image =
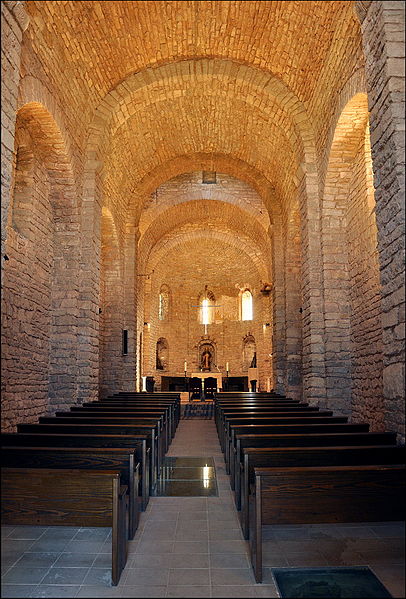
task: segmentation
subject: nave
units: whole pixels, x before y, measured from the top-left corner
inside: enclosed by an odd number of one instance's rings
[[[263,547],[264,577],[262,584],[255,584],[249,560],[248,542],[243,539],[233,496],[213,420],[195,419],[181,419],[166,457],[212,457],[215,461],[218,497],[151,497],[146,511],[142,513],[134,540],[128,542],[128,560],[117,587],[110,586],[110,543],[108,529],[97,528],[2,526],[2,597],[279,597],[270,572],[272,567],[288,567],[368,565],[395,598],[403,596],[404,582],[404,523],[397,522],[299,526],[265,526]]]

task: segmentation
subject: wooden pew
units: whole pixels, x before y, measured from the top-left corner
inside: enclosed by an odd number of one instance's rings
[[[135,459],[135,453],[133,449],[127,448],[83,448],[61,447],[21,447],[3,446],[1,456],[1,466],[8,468],[38,468],[55,469],[101,470],[116,471],[120,473],[121,483],[127,486],[128,494],[128,504],[129,520],[128,531],[129,539],[133,539],[139,523],[139,464]]]
[[[241,406],[236,406],[233,404],[230,406],[218,406],[214,414],[217,431],[223,430],[224,422],[226,417],[231,414],[240,415],[248,414],[252,412],[259,413],[267,412],[271,413],[281,411],[309,412],[315,414],[319,413],[320,411],[319,407],[315,407],[302,404],[295,404],[291,405],[283,404],[274,404],[266,403],[264,404],[253,404]],[[323,412],[330,412],[326,410]]]
[[[262,525],[364,522],[403,520],[405,512],[405,465],[358,465],[356,466],[333,466],[274,468],[255,468],[255,483],[250,497],[249,516],[250,514],[249,531],[251,561],[257,583],[262,582]]]
[[[181,411],[180,404],[175,402],[162,399],[147,399],[125,398],[113,399],[108,398],[95,402],[88,402],[82,406],[87,407],[90,405],[102,405],[108,407],[124,406],[135,407],[144,406],[165,408],[169,410],[174,424],[173,427],[173,434],[174,434],[179,423]]]
[[[341,433],[323,432],[321,433],[291,434],[263,434],[259,435],[249,434],[237,434],[235,440],[235,455],[232,469],[235,479],[235,500],[237,509],[241,510],[241,478],[243,459],[243,453],[245,448],[253,448],[258,450],[270,448],[319,446],[323,447],[336,446],[346,446],[381,445],[394,446],[396,443],[396,433],[390,432],[357,432]]]
[[[405,447],[390,445],[349,446],[342,446],[266,448],[244,448],[243,453],[243,459],[241,471],[241,512],[240,516],[241,526],[245,540],[249,534],[249,489],[255,481],[254,469],[263,467],[270,468],[300,467],[307,466],[339,466],[401,464],[405,464]]]
[[[258,419],[260,422],[265,423],[264,419],[293,418],[300,420],[301,419],[311,422],[313,419],[317,419],[317,422],[322,422],[320,418],[332,420],[336,422],[347,422],[347,417],[339,417],[341,420],[337,420],[338,417],[333,417],[333,411],[310,411],[306,408],[299,409],[289,408],[279,408],[276,410],[261,409],[253,411],[231,412],[224,412],[219,421],[218,435],[220,444],[223,452],[225,446],[225,442],[228,436],[230,424],[255,423],[254,420]]]
[[[144,403],[128,401],[121,401],[109,402],[88,402],[84,403],[80,406],[72,406],[69,410],[74,411],[81,409],[97,409],[112,412],[116,410],[124,411],[136,409],[137,410],[143,408],[147,410],[152,409],[162,409],[168,412],[171,425],[170,428],[170,439],[174,438],[179,421],[178,415],[175,410],[176,406],[173,404],[167,404],[159,402],[148,402]]]
[[[15,433],[2,433],[1,440],[3,446],[28,447],[72,447],[76,448],[85,447],[128,448],[135,451],[135,461],[140,464],[140,486],[141,510],[144,512],[148,504],[150,495],[151,447],[150,441],[146,435],[97,435],[89,434],[85,435],[77,434]]]
[[[161,393],[153,392],[155,393],[139,393],[127,392],[109,396],[99,400],[100,402],[111,401],[136,401],[140,402],[145,401],[161,402],[174,407],[177,422],[179,422],[181,414],[181,402],[179,393],[169,393],[165,392]]]
[[[127,558],[127,526],[126,522],[127,500],[127,487],[120,484],[120,473],[113,471],[99,471],[87,470],[4,468],[1,472],[1,490],[2,524],[7,525],[75,526],[88,527],[112,527],[112,585],[117,586]]]
[[[275,426],[306,426],[309,432],[316,432],[309,429],[312,425],[318,426],[325,425],[333,426],[336,425],[348,425],[347,417],[321,416],[312,416],[305,419],[301,416],[287,416],[283,417],[267,417],[232,419],[226,421],[226,428],[224,433],[225,461],[229,468],[231,474],[231,460],[234,454],[232,453],[234,446],[233,435],[233,431],[240,427],[254,426],[258,427]],[[272,432],[267,430],[261,431],[257,429],[253,430],[240,430],[239,432],[251,432],[255,433]],[[231,482],[234,484],[234,479],[232,474]],[[297,432],[293,430],[292,431],[285,429],[289,432]],[[302,429],[298,429],[298,433]]]
[[[54,416],[57,418],[69,418],[73,417],[82,419],[88,417],[105,418],[111,420],[126,418],[124,419],[158,419],[161,424],[160,430],[164,441],[163,451],[164,455],[168,449],[171,442],[171,432],[172,424],[168,417],[168,413],[166,411],[157,409],[145,411],[147,410],[133,409],[121,410],[117,409],[113,411],[105,410],[100,408],[94,409],[87,409],[79,406],[77,409],[67,412],[55,412]],[[43,422],[43,416],[38,421]]]
[[[84,416],[78,417],[73,416],[65,417],[39,417],[39,424],[72,424],[97,425],[107,425],[105,426],[115,425],[122,428],[122,432],[124,432],[124,427],[131,426],[147,426],[155,429],[157,451],[155,455],[157,472],[159,471],[166,449],[166,440],[162,432],[162,420],[155,418],[148,418],[126,417],[122,418],[98,416],[96,414],[88,417]]]
[[[57,421],[66,424],[78,422],[86,424],[101,423],[123,425],[128,424],[153,425],[157,427],[158,451],[158,460],[161,462],[168,448],[167,443],[167,430],[164,425],[162,417],[140,417],[132,415],[121,417],[105,415],[100,415],[97,411],[89,415],[82,415],[76,416],[69,412],[67,416],[45,416],[37,418],[40,424],[53,423]]]
[[[235,436],[238,434],[251,434],[255,435],[270,434],[301,434],[320,433],[369,432],[369,425],[365,423],[327,423],[319,424],[306,422],[301,424],[282,424],[254,425],[250,424],[236,425],[230,425],[230,442],[226,447],[228,451],[225,455],[225,460],[227,457],[226,468],[229,469],[231,477],[234,477],[234,470],[236,446]]]
[[[106,424],[102,423],[96,424],[91,424],[79,422],[74,419],[74,423],[64,424],[61,420],[55,418],[53,423],[47,424],[40,423],[30,424],[17,424],[17,432],[24,433],[82,434],[97,435],[146,435],[149,441],[151,450],[150,469],[150,489],[153,489],[157,480],[160,465],[158,459],[158,450],[157,425],[143,424]]]

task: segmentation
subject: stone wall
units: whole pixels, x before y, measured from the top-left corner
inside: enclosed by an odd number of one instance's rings
[[[383,390],[386,428],[399,431],[404,437],[404,381],[405,347],[404,274],[405,254],[404,245],[405,205],[404,98],[404,47],[405,23],[404,2],[379,1],[375,2],[358,2],[357,6],[362,24],[362,39],[366,62],[365,68],[367,85],[376,207],[376,219],[378,230],[378,246],[382,295],[383,355]]]

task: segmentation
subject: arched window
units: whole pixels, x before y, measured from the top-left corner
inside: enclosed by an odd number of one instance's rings
[[[199,314],[199,319],[200,323],[206,326],[214,322],[215,318],[215,298],[214,294],[210,291],[208,291],[206,286],[204,291],[200,294],[198,303],[200,307]]]
[[[169,287],[166,285],[162,285],[160,290],[159,297],[158,316],[161,321],[165,320],[168,316],[169,312],[169,300],[170,296]]]
[[[253,319],[253,305],[252,294],[247,288],[241,295],[241,320],[245,321]]]

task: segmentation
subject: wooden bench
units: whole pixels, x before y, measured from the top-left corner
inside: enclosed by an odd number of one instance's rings
[[[315,434],[322,433],[369,432],[369,424],[363,423],[358,424],[346,423],[330,423],[318,424],[310,423],[294,424],[281,424],[277,425],[273,424],[265,425],[230,425],[230,441],[227,445],[228,451],[226,455],[227,460],[226,464],[226,468],[228,467],[231,478],[234,480],[234,470],[236,446],[236,442],[235,438],[237,434],[251,434],[255,435],[270,434],[297,434],[301,435],[314,433]]]
[[[134,450],[130,448],[83,448],[61,447],[33,447],[3,446],[1,456],[1,466],[9,468],[30,468],[96,470],[116,471],[120,473],[121,483],[127,486],[129,519],[128,531],[129,539],[133,539],[139,523],[139,464],[136,460]]]
[[[317,414],[321,411],[318,407],[307,406],[296,404],[292,405],[276,404],[260,404],[262,405],[241,406],[241,407],[233,405],[229,407],[222,406],[217,408],[214,415],[217,431],[222,430],[226,417],[230,415],[252,415],[253,413],[257,414],[268,413],[270,414],[282,411],[285,412],[293,412]],[[332,411],[323,411],[326,416],[326,412],[332,415]]]
[[[102,471],[87,470],[4,468],[1,472],[1,491],[2,525],[20,525],[100,527],[112,527],[112,585],[117,586],[127,558],[127,526],[126,522],[127,502],[127,487],[120,484],[120,473],[113,471]]]
[[[140,464],[140,486],[141,510],[145,511],[149,501],[150,491],[151,448],[150,441],[146,435],[97,435],[89,434],[85,435],[77,434],[15,433],[2,433],[1,440],[3,446],[28,447],[92,447],[127,448],[135,450],[135,461]]]
[[[164,441],[163,451],[164,455],[168,449],[171,442],[171,432],[172,424],[168,418],[168,414],[163,410],[142,410],[138,409],[120,410],[117,409],[113,411],[103,410],[101,408],[93,409],[80,408],[67,412],[60,412],[58,411],[53,415],[57,418],[78,418],[82,419],[88,417],[105,418],[110,420],[123,419],[131,419],[152,420],[157,419],[160,423],[160,431]],[[43,416],[38,421],[43,422]]]
[[[278,468],[255,468],[255,483],[250,494],[249,517],[249,532],[251,561],[257,583],[262,582],[262,525],[393,521],[404,519],[405,509],[405,465],[367,465],[365,466],[333,466]]]
[[[229,429],[231,424],[255,424],[257,420],[259,424],[266,424],[266,421],[278,423],[279,420],[282,425],[287,417],[292,422],[313,422],[322,423],[328,421],[345,423],[349,419],[346,417],[334,417],[332,411],[320,411],[318,412],[308,411],[304,408],[303,410],[297,410],[292,408],[278,411],[255,411],[243,413],[225,413],[219,423],[219,428],[218,432],[219,440],[222,450],[224,452],[225,444],[229,438]]]
[[[174,437],[178,423],[178,418],[173,404],[166,405],[159,402],[157,404],[154,402],[143,404],[122,401],[124,402],[115,402],[111,403],[107,402],[88,402],[81,405],[83,406],[72,406],[69,411],[76,411],[81,409],[102,410],[110,412],[119,411],[125,411],[138,410],[143,408],[147,410],[154,409],[162,409],[167,412],[170,423],[170,441]]]
[[[248,539],[249,531],[249,490],[255,481],[255,468],[277,468],[311,466],[340,466],[398,464],[405,464],[405,447],[389,445],[353,446],[342,446],[266,448],[244,448],[243,453],[243,461],[241,465],[241,509],[240,520],[244,538]]]
[[[235,447],[235,433],[269,434],[279,432],[294,433],[300,433],[323,432],[322,427],[327,426],[326,432],[344,432],[347,427],[355,432],[369,431],[369,424],[349,424],[346,417],[321,417],[319,418],[309,418],[304,422],[301,418],[265,420],[261,421],[257,420],[235,423],[229,422],[225,439],[225,457],[226,467],[231,471],[232,466],[231,463],[234,457]],[[233,474],[232,475],[232,483],[234,483]],[[280,426],[280,429],[274,428]]]
[[[103,424],[105,423],[92,424],[84,423],[74,420],[74,423],[64,424],[61,420],[55,418],[53,423],[47,424],[36,423],[30,424],[17,424],[17,432],[26,433],[80,434],[99,435],[146,435],[149,441],[151,450],[150,461],[150,488],[152,489],[156,483],[160,466],[159,457],[157,431],[157,425],[137,424],[138,425],[126,424]]]
[[[175,415],[180,415],[180,407],[181,403],[179,399],[175,401],[171,399],[167,399],[163,397],[147,397],[143,398],[128,396],[122,396],[118,397],[109,397],[93,402],[88,402],[95,404],[121,404],[128,403],[132,405],[141,405],[162,406],[167,407],[171,409]]]
[[[181,413],[181,402],[179,393],[139,393],[127,392],[109,396],[99,400],[100,402],[111,401],[139,401],[137,402],[148,401],[161,402],[174,407],[177,422],[179,422]]]
[[[158,460],[161,462],[167,450],[167,431],[163,423],[162,417],[139,417],[132,415],[122,417],[110,416],[108,415],[104,416],[96,412],[87,416],[83,415],[76,416],[71,413],[67,416],[46,416],[38,418],[39,424],[52,424],[59,421],[63,424],[70,424],[78,422],[85,424],[105,424],[128,425],[126,424],[156,426],[157,443],[158,451]]]
[[[241,477],[243,458],[243,453],[245,448],[252,448],[256,449],[267,448],[322,446],[322,447],[351,445],[351,446],[374,445],[388,445],[392,446],[396,444],[396,433],[390,432],[361,432],[335,433],[327,432],[329,433],[283,434],[264,434],[258,435],[248,434],[237,434],[235,440],[235,454],[233,460],[233,465],[231,469],[235,478],[235,501],[237,509],[241,510]]]
[[[137,407],[158,408],[168,410],[171,415],[171,419],[173,422],[173,435],[176,430],[180,419],[180,405],[163,400],[143,399],[142,400],[130,398],[123,398],[114,400],[108,399],[92,402],[83,403],[83,407],[101,406],[110,408],[121,407],[131,407],[139,408]]]

